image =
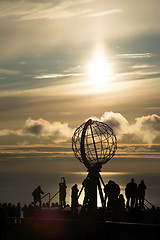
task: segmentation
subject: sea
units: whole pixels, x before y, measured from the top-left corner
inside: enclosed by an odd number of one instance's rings
[[[66,199],[66,203],[71,206],[71,189],[74,184],[77,184],[80,192],[83,180],[87,177],[87,172],[64,172],[55,174],[34,173],[0,173],[0,203],[11,203],[16,205],[19,202],[21,206],[28,205],[33,201],[32,193],[35,188],[40,185],[42,190],[43,190],[44,194],[50,193],[51,198],[58,192],[59,188],[59,184],[61,181],[61,177],[65,177],[67,188]],[[125,187],[128,182],[130,182],[131,178],[134,178],[136,183],[139,184],[142,178],[147,186],[145,199],[146,199],[145,203],[150,209],[152,206],[159,207],[160,205],[160,174],[156,173],[139,173],[135,174],[119,172],[100,172],[101,176],[105,185],[110,180],[112,180],[119,184],[122,193],[125,197]],[[51,204],[59,202],[59,193],[51,200]],[[79,198],[79,203],[82,204],[84,197],[84,189]],[[42,201],[43,203],[47,203],[49,199],[49,194]],[[98,202],[97,204],[100,208],[101,204],[98,192]],[[103,191],[103,184],[101,184]]]

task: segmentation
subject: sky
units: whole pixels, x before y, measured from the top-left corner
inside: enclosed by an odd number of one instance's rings
[[[92,118],[106,123],[113,128],[118,140],[118,148],[114,158],[103,167],[105,171],[135,172],[140,171],[156,173],[160,171],[160,67],[160,16],[159,12],[160,6],[160,0],[143,0],[139,1],[117,0],[63,0],[0,0],[0,117],[0,172],[37,172],[72,171],[85,171],[85,167],[75,159],[72,150],[72,136],[76,128],[88,119]]]

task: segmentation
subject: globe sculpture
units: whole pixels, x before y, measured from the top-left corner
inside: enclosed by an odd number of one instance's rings
[[[99,191],[102,207],[105,203],[104,201],[103,192],[101,186],[101,182],[104,186],[103,180],[99,172],[103,164],[107,163],[114,155],[117,148],[117,139],[112,129],[105,123],[90,119],[84,123],[76,129],[73,135],[72,140],[72,148],[75,156],[79,161],[85,165],[89,172],[85,180],[83,181],[81,190],[79,195],[79,197],[84,187],[86,196],[85,194],[83,205],[89,209],[95,210],[97,207],[97,186]]]

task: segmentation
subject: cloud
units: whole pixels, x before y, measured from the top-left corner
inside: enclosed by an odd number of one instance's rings
[[[12,16],[12,17],[16,16],[20,16],[32,14],[36,14],[38,12],[36,11],[41,11],[41,10],[49,8],[51,5],[51,3],[36,3],[24,1],[1,1],[0,4],[0,16],[3,17]]]
[[[152,143],[155,139],[155,138],[159,136],[160,132],[160,116],[159,116],[155,114],[152,115],[144,116],[140,118],[136,118],[136,125],[138,132],[142,138],[144,142]]]
[[[14,135],[21,137],[32,137],[41,138],[45,143],[45,140],[49,138],[51,141],[56,143],[60,142],[64,142],[68,140],[72,135],[73,131],[71,128],[69,128],[67,123],[55,122],[51,123],[48,121],[41,118],[37,120],[34,120],[30,118],[28,118],[25,123],[24,127],[21,129],[17,129],[16,131],[8,129],[1,130],[0,132],[0,136],[5,136],[13,134]]]
[[[43,79],[58,78],[72,77],[73,75],[73,77],[78,76],[86,76],[89,74],[86,71],[86,66],[82,66],[78,65],[78,66],[73,67],[63,70],[63,72],[61,73],[48,73],[34,76],[33,78],[36,79]]]
[[[94,117],[93,118],[106,123],[113,129],[120,142],[124,142],[127,143],[127,139],[128,139],[133,142],[134,141],[138,143],[146,143],[151,144],[158,139],[158,137],[160,133],[160,116],[159,116],[155,114],[140,117],[135,119],[135,123],[130,125],[126,118],[119,113],[107,112],[105,112],[99,119]]]
[[[134,53],[130,53],[128,54],[118,54],[117,53],[116,58],[129,58],[133,59],[144,58],[152,58],[150,57],[154,56],[154,54],[148,53],[140,53],[132,54]]]
[[[146,144],[158,143],[159,139],[158,139],[160,132],[160,116],[154,114],[140,117],[135,119],[135,123],[132,124],[131,125],[123,115],[119,113],[110,112],[106,112],[99,118],[93,116],[89,118],[93,118],[92,119],[107,123],[114,131],[119,143],[132,143],[137,144],[148,143]],[[22,141],[28,141],[28,137],[40,139],[42,143],[49,142],[57,143],[70,141],[74,131],[74,129],[69,127],[68,123],[54,122],[52,123],[48,121],[41,118],[34,120],[28,117],[23,128],[15,130],[6,129],[0,130],[0,136],[2,137],[11,135],[15,135],[18,137],[23,137]]]
[[[20,134],[25,135],[30,135],[38,137],[49,137],[54,142],[61,142],[66,141],[71,137],[72,133],[72,129],[68,127],[68,124],[66,123],[55,122],[51,123],[41,118],[37,120],[34,120],[30,118],[29,117],[26,121],[24,128],[20,131]]]
[[[5,1],[0,1],[0,20],[1,43],[0,45],[1,59],[5,59],[15,58],[21,56],[25,57],[29,55],[34,56],[40,54],[51,52],[51,49],[57,47],[56,51],[57,53],[58,46],[61,46],[60,50],[63,51],[62,46],[65,48],[68,44],[73,47],[73,45],[76,41],[80,42],[83,40],[88,41],[87,36],[84,39],[83,33],[86,35],[86,33],[90,35],[82,26],[81,20],[77,18],[75,23],[75,17],[79,17],[92,11],[87,8],[86,4],[92,2],[91,0],[81,1],[68,0],[64,1],[17,1],[11,1],[7,0]],[[67,19],[66,21],[62,21],[62,19]],[[71,34],[65,34],[69,32]],[[90,29],[89,25],[87,28]]]
[[[135,65],[130,68],[135,69],[145,69],[155,67],[155,65],[149,65],[145,64],[147,65],[144,64],[142,65]]]
[[[11,75],[16,75],[20,74],[20,71],[16,70],[4,69],[0,69],[0,74]]]
[[[132,81],[144,79],[145,80],[149,79],[153,79],[154,77],[154,79],[158,78],[158,80],[160,76],[160,72],[158,71],[147,71],[141,69],[136,71],[130,72],[117,73],[114,75],[114,79],[118,81],[127,81],[134,80]]]
[[[33,78],[37,79],[41,79],[56,78],[66,77],[73,76],[82,76],[86,74],[80,73],[71,73],[69,74],[51,74],[41,75],[33,77]]]
[[[154,110],[160,110],[160,107],[149,107],[145,109]]]
[[[94,17],[99,17],[103,16],[117,13],[121,13],[123,11],[120,9],[112,9],[107,11],[97,12],[83,17],[89,17],[87,18]]]
[[[1,57],[5,59],[22,56],[31,56],[48,52],[53,54],[55,57],[59,46],[61,51],[63,46],[63,52],[67,49],[68,52],[69,47],[78,46],[78,49],[82,49],[81,54],[85,50],[87,55],[89,49],[97,40],[101,42],[105,41],[116,40],[122,37],[129,39],[130,35],[137,36],[146,33],[159,33],[159,25],[157,19],[159,15],[158,8],[159,4],[153,1],[144,8],[144,0],[140,4],[138,1],[132,5],[125,1],[113,1],[108,5],[101,1],[90,0],[82,1],[78,0],[42,1],[26,1],[28,0],[14,1],[6,0],[4,1],[0,1],[0,20],[1,43],[0,47]],[[110,18],[107,22],[105,18],[100,19],[96,19],[104,16],[108,14],[110,14]],[[150,9],[155,13],[153,19]],[[121,11],[123,11],[123,14],[115,14]],[[56,48],[55,52],[52,51]],[[121,26],[120,28],[116,26]]]
[[[84,9],[84,10],[77,7],[79,5],[86,4],[93,1],[94,0],[78,1],[59,1],[57,4],[52,2],[47,2],[49,3],[43,2],[30,2],[23,0],[25,1],[4,1],[0,2],[0,17],[7,17],[9,16],[13,18],[17,18],[21,20],[28,20],[45,19],[43,18],[50,19],[59,19],[68,18],[85,14],[93,10],[91,9]]]
[[[0,130],[0,136],[3,136],[1,137],[6,136],[7,136],[11,134],[14,134],[15,132],[9,129],[2,129],[4,130]]]
[[[107,112],[105,112],[99,119],[93,116],[94,117],[90,117],[93,118],[91,119],[98,120],[105,123],[110,126],[119,137],[125,132],[129,125],[128,121],[119,113]]]

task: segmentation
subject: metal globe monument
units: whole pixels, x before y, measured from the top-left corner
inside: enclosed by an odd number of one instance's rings
[[[102,165],[108,162],[115,154],[117,147],[117,139],[112,129],[106,123],[90,119],[78,127],[75,131],[72,138],[72,149],[76,158],[82,163],[84,164],[88,171],[88,175],[82,184],[83,184],[82,188],[80,192],[79,197],[84,187],[85,189],[85,195],[83,204],[86,208],[94,211],[97,207],[97,188],[98,188],[102,206],[104,206],[104,199],[101,184],[101,182],[104,186],[104,183],[100,173]]]
[[[72,138],[72,148],[76,158],[81,162],[88,168],[93,167],[97,165],[101,166],[102,165],[109,161],[114,155],[117,148],[117,140],[115,135],[113,131],[106,123],[93,120],[89,119],[86,123],[84,123],[76,129]]]

